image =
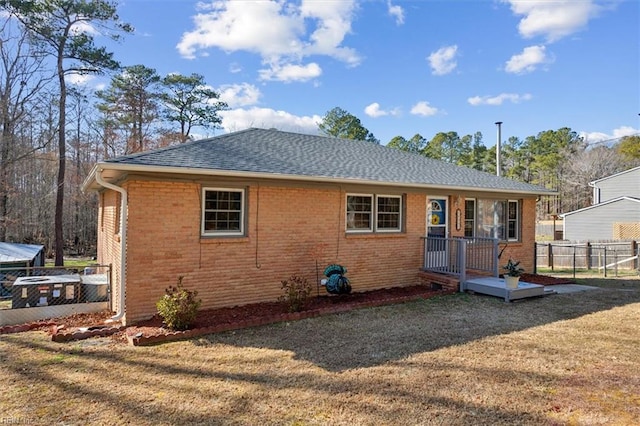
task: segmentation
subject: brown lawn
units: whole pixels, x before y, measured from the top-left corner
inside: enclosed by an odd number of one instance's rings
[[[225,333],[191,340],[148,347],[129,347],[106,337],[58,345],[43,330],[0,336],[0,424],[124,424],[147,425],[203,424],[224,425],[338,425],[601,424],[632,425],[640,421],[640,280],[587,279],[579,283],[603,286],[596,291],[544,297],[508,304],[497,298],[460,294]]]

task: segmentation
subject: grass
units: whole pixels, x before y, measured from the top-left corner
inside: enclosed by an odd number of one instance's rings
[[[95,265],[96,261],[89,258],[64,258],[64,266],[72,268],[82,268]],[[46,262],[46,266],[54,266],[54,262],[52,260]]]
[[[3,366],[2,417],[38,424],[108,424],[167,425],[172,424],[273,425],[526,424],[638,424],[640,420],[640,280],[586,279],[581,283],[602,288],[588,292],[556,295],[507,304],[498,298],[461,294],[243,330],[151,347],[129,347],[105,338],[62,344],[52,343],[42,331],[0,336],[0,362]]]

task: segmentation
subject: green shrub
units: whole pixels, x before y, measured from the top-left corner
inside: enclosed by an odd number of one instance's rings
[[[177,286],[171,286],[165,290],[165,294],[156,304],[158,313],[163,319],[164,324],[169,328],[173,330],[185,330],[189,328],[195,320],[201,300],[196,300],[197,295],[197,291],[183,288],[182,283],[183,277],[179,276]]]
[[[293,275],[287,280],[281,281],[281,287],[285,294],[279,298],[280,301],[285,303],[288,307],[289,312],[297,312],[303,309],[309,298],[312,290],[310,285],[305,278]]]

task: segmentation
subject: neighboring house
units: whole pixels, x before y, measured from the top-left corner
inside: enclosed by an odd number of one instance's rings
[[[571,240],[591,240],[640,239],[640,166],[588,183],[593,189],[593,205],[588,207],[560,215],[563,219],[564,239]]]
[[[129,324],[155,315],[155,304],[168,286],[175,285],[181,275],[187,288],[197,289],[204,309],[275,300],[282,295],[281,281],[296,273],[315,285],[325,266],[334,262],[345,266],[354,292],[417,284],[424,258],[425,235],[495,237],[509,243],[505,255],[517,258],[529,272],[533,266],[536,197],[550,192],[542,188],[366,142],[255,128],[157,150],[107,160],[96,165],[85,182],[85,190],[99,190],[98,263],[114,265],[113,288],[114,310]]]

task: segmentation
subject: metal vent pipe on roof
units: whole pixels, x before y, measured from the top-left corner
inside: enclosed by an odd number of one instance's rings
[[[503,122],[499,121],[494,123],[497,125],[497,132],[496,153],[496,174],[497,176],[501,176],[501,127],[502,123]]]

